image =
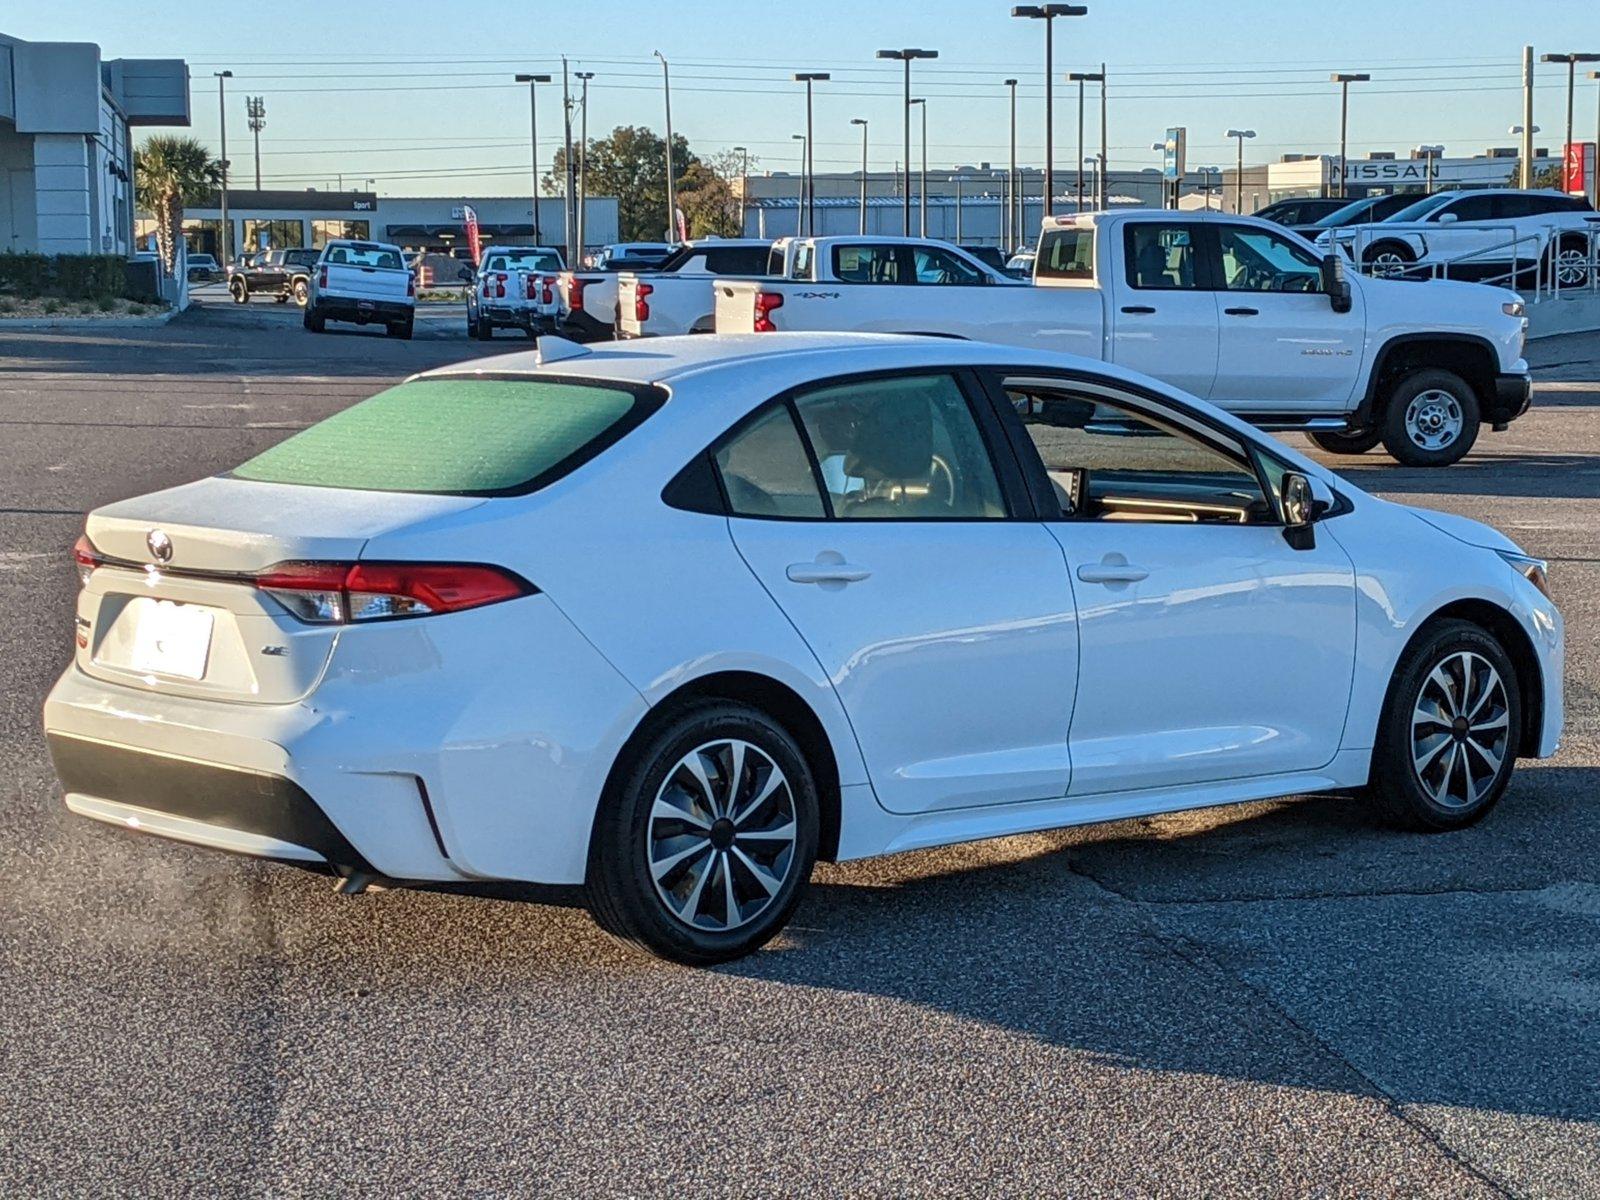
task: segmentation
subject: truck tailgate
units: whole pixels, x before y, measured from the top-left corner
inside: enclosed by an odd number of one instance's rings
[[[411,274],[407,270],[326,262],[320,269],[326,271],[326,283],[319,283],[319,291],[326,295],[380,301],[408,302]]]
[[[719,281],[712,284],[715,295],[714,315],[716,333],[749,333],[755,331],[755,296],[763,285],[748,281]]]

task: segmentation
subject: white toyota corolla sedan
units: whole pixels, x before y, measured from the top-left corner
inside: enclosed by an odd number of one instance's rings
[[[545,338],[539,350],[427,372],[339,413],[221,475],[95,510],[78,545],[77,655],[47,700],[43,722],[71,811],[174,839],[334,870],[355,890],[368,881],[522,881],[583,886],[599,924],[672,960],[704,964],[751,952],[786,924],[818,858],[842,860],[952,842],[1316,790],[1361,788],[1392,819],[1418,829],[1456,829],[1481,817],[1503,794],[1517,758],[1552,755],[1562,726],[1562,621],[1546,590],[1544,565],[1483,524],[1375,499],[1257,430],[1156,381],[1096,362],[943,338],[773,334],[667,339],[584,348]]]

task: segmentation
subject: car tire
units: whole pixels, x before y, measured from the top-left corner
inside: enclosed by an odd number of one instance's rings
[[[1413,467],[1440,467],[1454,464],[1468,453],[1480,432],[1479,400],[1470,385],[1454,372],[1431,368],[1412,371],[1400,378],[1388,395],[1380,427],[1385,448],[1401,464]]]
[[[1415,254],[1403,242],[1385,241],[1369,246],[1363,253],[1362,260],[1366,273],[1387,278],[1404,278],[1415,261]]]
[[[293,282],[292,295],[296,305],[303,308],[307,305],[309,294],[308,284],[304,279]]]
[[[386,326],[387,336],[404,340],[409,340],[413,337],[414,318],[408,318],[401,322],[392,323]]]
[[[477,340],[484,341],[493,340],[493,326],[487,319],[480,317],[476,322],[473,331],[473,335]]]
[[[1483,628],[1464,620],[1447,619],[1430,626],[1401,659],[1387,696],[1373,754],[1369,793],[1388,820],[1406,828],[1437,831],[1463,828],[1482,818],[1504,793],[1513,770],[1521,731],[1520,693],[1514,667],[1501,644]]]
[[[642,736],[617,764],[597,815],[591,841],[586,886],[587,904],[597,923],[613,936],[656,955],[685,965],[708,965],[748,955],[783,929],[807,887],[819,844],[819,803],[812,772],[800,747],[784,727],[757,708],[729,701],[707,700],[682,707]]]
[[[315,304],[309,304],[303,315],[303,325],[309,331],[317,333],[325,332],[325,318]]]
[[[1589,246],[1584,239],[1568,237],[1558,241],[1551,266],[1551,275],[1558,283],[1561,290],[1578,289],[1589,286],[1591,269]]]
[[[235,303],[244,304],[249,301],[249,288],[246,280],[235,278],[229,282],[229,291]]]
[[[1374,427],[1360,430],[1325,431],[1313,432],[1308,435],[1313,443],[1329,453],[1345,455],[1360,455],[1378,445],[1382,439],[1382,432],[1379,428]]]

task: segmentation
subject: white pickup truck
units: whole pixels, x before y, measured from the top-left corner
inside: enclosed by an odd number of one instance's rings
[[[416,296],[416,278],[406,264],[400,247],[391,244],[341,239],[327,242],[310,275],[309,295],[302,319],[306,330],[322,333],[328,320],[384,324],[389,336],[407,339],[412,337]]]
[[[683,243],[656,268],[618,273],[618,332],[625,338],[712,332],[714,325],[714,298],[711,282],[721,276],[762,276],[768,273],[771,241],[766,239],[715,239]]]
[[[1530,375],[1522,353],[1527,330],[1523,304],[1513,292],[1478,284],[1440,281],[1423,284],[1347,275],[1340,255],[1320,256],[1305,239],[1267,221],[1227,214],[1141,210],[1049,218],[1042,229],[1031,287],[993,287],[986,279],[928,278],[921,263],[942,245],[901,238],[818,238],[792,256],[786,279],[717,282],[717,332],[848,330],[932,334],[1070,352],[1140,370],[1269,428],[1305,430],[1324,449],[1359,454],[1380,443],[1407,466],[1443,466],[1457,461],[1470,449],[1483,423],[1502,430],[1530,405]]]
[[[477,269],[463,268],[463,279],[467,282],[466,319],[468,336],[490,341],[496,328],[518,328],[531,337],[554,329],[559,306],[555,282],[564,265],[560,251],[546,246],[491,246],[483,250]]]

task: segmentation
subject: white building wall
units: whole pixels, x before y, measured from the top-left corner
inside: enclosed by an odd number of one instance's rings
[[[0,124],[0,252],[18,252],[35,250],[37,235],[32,137],[17,134]]]
[[[91,242],[91,174],[90,141],[80,134],[38,134],[33,137],[34,177],[37,229],[36,249],[44,254],[87,253],[98,249]]]

